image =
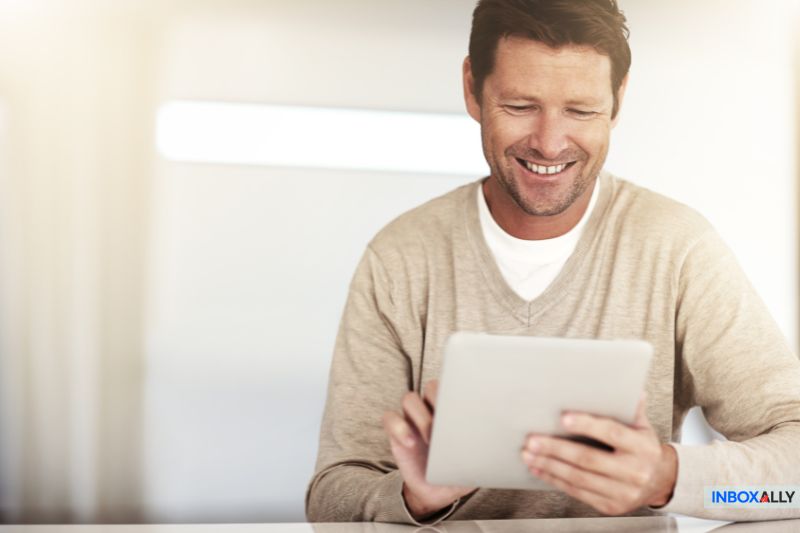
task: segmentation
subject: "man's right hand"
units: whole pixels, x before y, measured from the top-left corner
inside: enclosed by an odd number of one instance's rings
[[[435,404],[439,381],[433,380],[424,385],[422,398],[415,392],[407,392],[402,399],[402,413],[387,411],[382,418],[385,431],[389,437],[392,452],[404,482],[403,494],[407,507],[416,520],[422,520],[449,506],[458,499],[474,491],[474,488],[430,485],[426,482],[425,477]]]

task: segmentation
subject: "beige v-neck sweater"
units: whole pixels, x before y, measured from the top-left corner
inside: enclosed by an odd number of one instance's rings
[[[508,334],[600,339],[641,338],[656,348],[647,384],[647,413],[662,442],[676,442],[687,409],[699,404],[710,424],[730,441],[695,447],[675,445],[679,460],[678,480],[671,503],[660,511],[731,520],[800,517],[800,510],[704,509],[703,486],[800,485],[800,364],[729,250],[702,216],[678,203],[603,172],[599,198],[576,249],[552,284],[535,301],[524,301],[505,283],[482,236],[475,199],[480,182],[466,185],[406,213],[387,225],[370,243],[354,275],[335,346],[316,469],[306,496],[309,521],[384,521],[413,523],[402,502],[402,482],[380,422],[385,410],[398,410],[402,395],[439,376],[443,344],[452,332],[461,330]],[[594,509],[559,492],[480,489],[454,507],[448,519],[484,519],[599,516]],[[646,507],[631,514],[653,514]],[[613,374],[597,377],[613,381]]]

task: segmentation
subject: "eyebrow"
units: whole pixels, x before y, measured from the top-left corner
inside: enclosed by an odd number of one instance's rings
[[[506,93],[499,93],[499,99],[504,100],[519,100],[534,101],[538,101],[538,98],[520,93],[514,92],[510,92]]]
[[[598,106],[602,105],[602,100],[597,99],[593,98],[580,98],[576,99],[571,99],[564,103],[567,105],[573,106],[577,105],[579,106],[582,105],[592,107]]]
[[[566,101],[564,104],[570,106],[581,106],[598,107],[602,105],[603,103],[601,99],[588,97],[584,98],[574,98]],[[533,96],[520,93],[511,92],[498,95],[501,100],[518,100],[534,102],[539,102],[539,98]]]

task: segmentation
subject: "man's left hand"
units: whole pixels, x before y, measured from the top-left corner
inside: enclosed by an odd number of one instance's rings
[[[639,404],[634,424],[629,426],[608,418],[581,413],[566,413],[562,418],[562,423],[568,434],[588,437],[607,444],[614,451],[607,451],[561,438],[538,435],[529,435],[522,452],[523,460],[533,475],[551,484],[569,495],[590,505],[602,513],[609,515],[624,514],[644,505],[659,507],[669,502],[677,479],[677,455],[673,448],[660,442],[645,413],[645,401],[643,397]]]

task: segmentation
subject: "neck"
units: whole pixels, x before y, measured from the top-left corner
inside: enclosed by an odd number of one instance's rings
[[[583,193],[565,210],[557,215],[545,216],[531,215],[523,211],[505,191],[497,181],[490,176],[482,185],[484,195],[492,217],[505,232],[519,239],[532,240],[541,240],[554,238],[566,234],[578,224],[588,207],[597,181],[593,180]]]

